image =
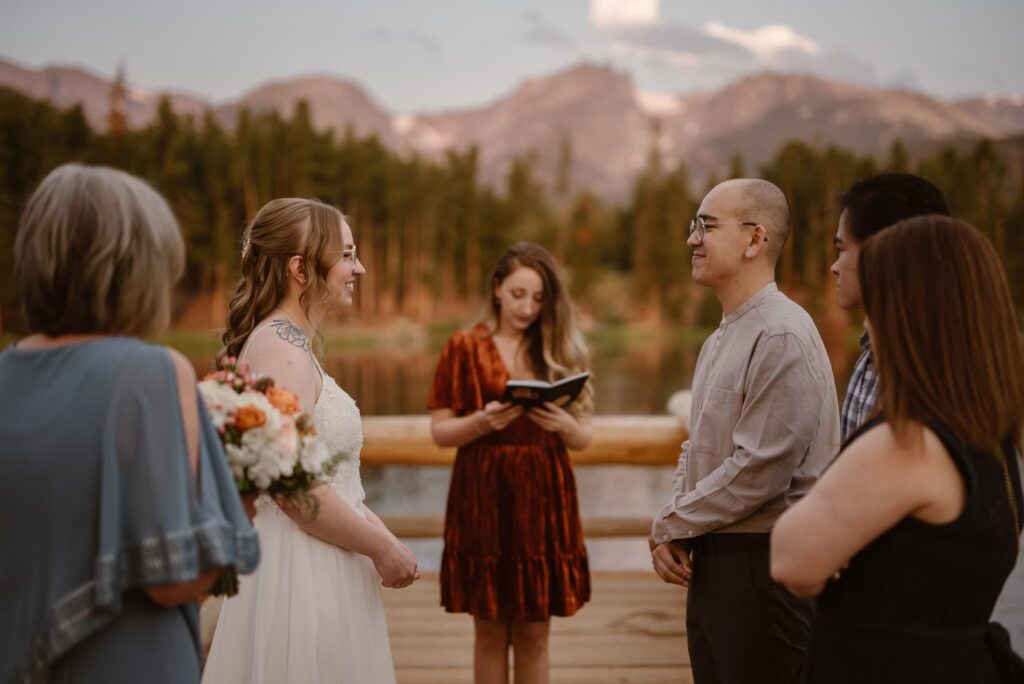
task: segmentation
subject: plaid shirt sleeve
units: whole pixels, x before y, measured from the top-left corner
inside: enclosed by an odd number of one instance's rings
[[[843,442],[864,422],[868,419],[877,404],[878,372],[873,360],[872,350],[866,332],[861,339],[862,352],[853,369],[841,413],[841,438]]]

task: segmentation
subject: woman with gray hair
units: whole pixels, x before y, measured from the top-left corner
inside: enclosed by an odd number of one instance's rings
[[[226,566],[250,573],[258,561],[258,545],[222,454],[218,437],[197,395],[195,373],[183,355],[139,339],[168,325],[171,288],[184,269],[184,247],[178,226],[164,199],[143,181],[114,169],[67,164],[51,172],[32,195],[23,214],[15,243],[15,276],[30,335],[0,353],[0,557],[0,680],[7,682],[198,682],[200,674],[197,600]]]

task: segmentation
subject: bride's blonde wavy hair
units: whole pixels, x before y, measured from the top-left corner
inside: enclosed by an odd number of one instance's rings
[[[543,284],[543,297],[540,314],[526,331],[525,341],[532,368],[539,378],[551,382],[582,372],[590,371],[589,353],[576,319],[575,309],[554,258],[546,249],[534,242],[518,242],[511,246],[498,260],[488,280],[487,304],[478,322],[486,325],[491,334],[497,331],[501,316],[500,306],[492,291],[519,267],[531,268],[540,276]],[[589,379],[579,398],[567,408],[576,416],[593,411],[593,383]]]
[[[300,296],[300,302],[307,316],[312,305],[324,300],[329,296],[325,277],[342,252],[342,227],[346,217],[336,208],[313,199],[293,198],[273,199],[262,207],[247,226],[244,234],[240,278],[231,297],[226,329],[222,337],[224,346],[219,355],[238,356],[254,327],[278,306],[287,293],[288,261],[295,255],[301,256],[306,266],[306,284]]]

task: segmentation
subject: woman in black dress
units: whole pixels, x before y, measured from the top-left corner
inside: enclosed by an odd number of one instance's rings
[[[1022,509],[1016,450],[1024,421],[1024,358],[1006,279],[994,248],[980,232],[960,220],[927,215],[901,222],[863,243],[859,259],[859,273],[871,339],[879,371],[881,413],[851,436],[839,457],[809,494],[780,518],[772,536],[772,574],[794,593],[817,598],[804,676],[808,682],[930,682],[1000,682],[1006,675],[1000,669],[1012,655],[996,647],[997,629],[988,627],[992,609],[1017,556]]]

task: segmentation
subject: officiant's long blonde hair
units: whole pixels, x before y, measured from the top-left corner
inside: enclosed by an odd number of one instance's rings
[[[539,275],[543,284],[543,297],[540,314],[525,332],[528,355],[534,373],[540,378],[550,382],[590,370],[589,353],[578,325],[575,309],[554,257],[538,243],[524,241],[512,245],[497,261],[488,279],[487,303],[478,323],[484,323],[492,334],[497,330],[501,317],[500,305],[492,292],[510,275],[519,268],[529,268]],[[593,411],[593,384],[589,379],[578,400],[569,406],[570,411],[576,416]]]

